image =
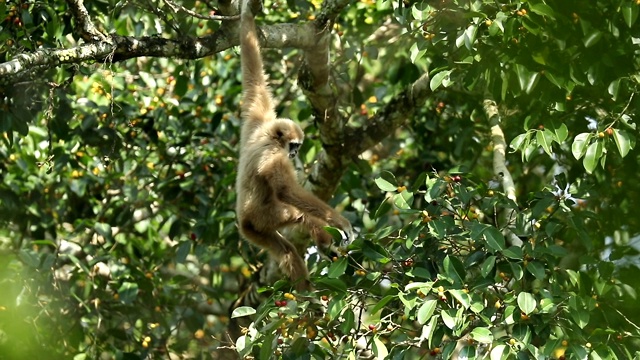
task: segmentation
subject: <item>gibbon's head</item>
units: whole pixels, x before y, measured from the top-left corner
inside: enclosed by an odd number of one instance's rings
[[[279,146],[288,153],[289,158],[293,158],[297,155],[299,148],[302,144],[304,137],[304,133],[298,124],[288,119],[277,119],[270,123],[269,134],[272,139],[276,140]]]

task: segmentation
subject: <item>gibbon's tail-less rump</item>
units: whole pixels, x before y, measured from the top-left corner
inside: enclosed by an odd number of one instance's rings
[[[328,225],[340,228],[352,237],[351,224],[331,207],[297,184],[295,171],[290,159],[296,156],[299,147],[302,143],[304,135],[298,124],[288,119],[277,118],[273,101],[263,68],[251,0],[242,0],[241,9],[241,28],[240,32],[243,94],[241,116],[243,124],[241,130],[239,166],[236,184],[237,198],[236,211],[241,234],[252,243],[267,250],[278,263],[281,269],[292,281],[296,282],[296,288],[300,290],[309,289],[308,271],[303,258],[291,243],[278,230],[294,224],[305,228],[318,246],[327,247],[332,243],[332,237],[322,228]]]

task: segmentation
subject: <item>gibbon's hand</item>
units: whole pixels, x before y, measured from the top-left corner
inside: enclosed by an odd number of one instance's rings
[[[343,243],[351,243],[355,239],[355,235],[351,224],[348,220],[341,215],[337,214],[335,218],[333,219],[332,223],[335,227],[339,228],[342,238]]]

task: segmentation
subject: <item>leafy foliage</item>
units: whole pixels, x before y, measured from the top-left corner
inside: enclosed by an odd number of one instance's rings
[[[259,280],[265,256],[238,238],[233,210],[240,91],[238,54],[232,49],[205,59],[138,58],[123,62],[51,66],[10,87],[0,78],[0,179],[0,359],[7,358],[139,358],[223,358],[231,356],[290,359],[376,357],[396,359],[439,358],[479,358],[620,359],[639,356],[637,299],[639,219],[636,215],[639,198],[636,114],[638,110],[638,2],[625,0],[475,1],[362,1],[347,5],[333,26],[331,79],[348,126],[365,132],[389,102],[425,73],[430,73],[431,98],[418,106],[414,117],[348,166],[333,201],[360,231],[357,240],[326,256],[311,253],[308,258],[316,292],[295,295],[286,281],[258,285],[259,304],[244,301]],[[75,23],[65,2],[0,1],[0,63],[40,50],[75,46]],[[146,1],[85,1],[91,17],[109,31],[122,35],[178,38],[216,34],[221,22],[197,19],[170,7]],[[300,49],[265,50],[265,60],[281,114],[301,121],[308,137],[299,158],[310,165],[323,149],[310,106],[292,78],[299,69]],[[519,194],[516,202],[503,194],[501,174],[494,174],[490,129],[481,105],[485,98],[499,102],[502,128],[513,152],[506,157]],[[323,4],[315,1],[268,1],[263,24],[312,21]],[[206,1],[175,2],[202,15],[217,11]],[[237,340],[227,337],[237,325],[246,327]]]

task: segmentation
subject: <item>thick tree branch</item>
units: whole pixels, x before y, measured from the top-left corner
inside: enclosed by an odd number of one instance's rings
[[[493,144],[493,167],[494,175],[500,179],[502,184],[503,190],[508,198],[517,203],[515,187],[512,177],[506,165],[506,153],[507,145],[504,134],[500,126],[501,121],[496,103],[490,99],[483,100],[483,107],[491,128],[491,137]],[[516,236],[514,232],[509,229],[509,225],[515,220],[515,208],[502,212],[503,223],[506,225],[503,231],[511,244],[515,246],[522,246],[522,241]]]
[[[33,52],[18,55],[11,60],[0,65],[0,82],[4,84],[11,83],[11,79],[43,66],[50,68],[63,64],[96,61],[101,62],[107,60],[116,62],[138,57],[168,57],[176,59],[196,59],[206,57],[239,44],[237,26],[225,27],[214,34],[198,38],[170,39],[155,37],[143,37],[139,38],[115,35],[111,35],[108,40],[85,44],[69,49],[44,49]],[[305,48],[311,46],[315,40],[309,24],[279,24],[261,27],[263,46],[277,48],[288,47]]]
[[[370,119],[367,125],[357,128],[350,128],[342,129],[344,138],[342,143],[334,146],[326,145],[324,151],[320,153],[310,175],[310,181],[315,186],[314,191],[320,198],[329,198],[335,190],[342,175],[343,165],[363,152],[378,143],[411,118],[419,107],[421,107],[431,93],[428,74],[424,74],[404,91],[396,96]]]
[[[320,134],[320,138],[325,148],[333,148],[334,151],[326,151],[321,152],[316,164],[320,164],[333,170],[331,178],[325,178],[323,174],[313,171],[309,180],[309,188],[319,197],[326,200],[331,197],[345,169],[339,149],[344,145],[343,136],[343,129],[347,120],[340,116],[337,106],[337,95],[331,87],[329,82],[330,66],[330,41],[332,25],[336,18],[345,7],[349,4],[349,0],[329,0],[324,3],[312,25],[312,29],[316,38],[315,45],[305,49],[303,61],[299,74],[299,83],[311,105]]]
[[[512,177],[506,165],[506,153],[507,145],[504,134],[500,126],[500,119],[497,105],[493,100],[487,99],[483,101],[483,106],[491,127],[491,137],[493,144],[493,166],[494,174],[501,180],[504,191],[508,198],[515,202],[517,200],[516,196],[515,187]]]

